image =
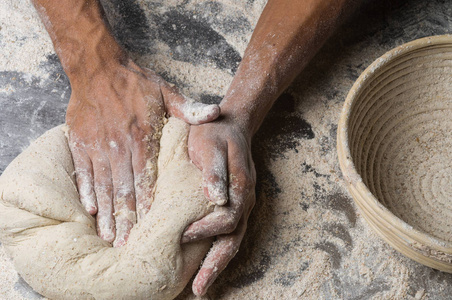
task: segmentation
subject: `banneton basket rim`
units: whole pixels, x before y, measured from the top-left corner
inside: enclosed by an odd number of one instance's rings
[[[440,35],[421,38],[399,46],[387,52],[382,56],[377,59],[361,74],[352,87],[347,96],[342,110],[338,126],[337,141],[337,148],[340,166],[349,187],[357,190],[365,202],[371,206],[374,211],[378,216],[383,218],[391,224],[393,228],[397,229],[414,240],[429,247],[443,251],[448,254],[452,254],[452,242],[446,241],[432,236],[426,233],[416,229],[395,215],[387,208],[375,197],[364,183],[361,176],[356,170],[355,166],[352,160],[348,140],[348,124],[353,103],[367,82],[371,81],[382,68],[404,55],[418,49],[445,44],[452,44],[452,35]],[[354,197],[355,202],[361,202]]]

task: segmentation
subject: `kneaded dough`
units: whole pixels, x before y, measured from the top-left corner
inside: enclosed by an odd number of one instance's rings
[[[97,236],[94,218],[88,214],[80,203],[75,181],[72,158],[62,126],[54,128],[43,135],[11,163],[0,178],[0,239],[11,257],[18,272],[38,293],[53,299],[172,299],[179,294],[196,271],[213,241],[209,240],[180,245],[181,235],[186,226],[206,215],[212,208],[204,197],[201,185],[201,173],[189,160],[187,149],[188,125],[171,117],[163,130],[158,166],[158,176],[155,192],[155,198],[150,211],[132,230],[127,244],[120,248],[114,248]]]

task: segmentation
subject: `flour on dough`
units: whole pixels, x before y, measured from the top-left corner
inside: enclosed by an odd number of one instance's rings
[[[204,197],[201,185],[201,172],[190,162],[187,152],[188,125],[172,117],[163,129],[158,166],[158,176],[153,204],[150,211],[131,231],[128,243],[120,248],[114,248],[96,235],[95,220],[88,214],[80,203],[75,183],[73,163],[62,126],[49,130],[13,161],[0,178],[0,239],[21,276],[38,292],[47,297],[54,299],[170,299],[179,294],[197,269],[211,244],[210,239],[180,246],[180,237],[186,226],[206,215],[212,208]]]

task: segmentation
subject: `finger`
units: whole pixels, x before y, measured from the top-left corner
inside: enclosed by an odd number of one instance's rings
[[[87,153],[83,150],[79,149],[76,145],[72,145],[71,150],[73,158],[75,172],[76,178],[77,186],[79,193],[81,203],[89,214],[94,215],[97,213],[96,197],[95,197],[93,181],[93,173],[92,164]]]
[[[223,234],[227,234],[234,231],[241,216],[243,209],[239,203],[231,198],[229,207],[215,207],[215,211],[209,214],[203,218],[189,225],[183,234],[181,239],[181,243],[187,243]]]
[[[234,212],[234,209],[222,207],[216,207],[214,211],[198,221],[195,222],[188,226],[183,235],[181,239],[181,243],[186,243],[204,239],[210,237],[217,236],[217,235],[230,233],[234,231],[239,220],[241,216],[237,213]]]
[[[255,203],[255,195],[254,191],[252,191],[246,195],[248,197],[244,202],[239,198],[235,197],[231,197],[231,203],[230,207],[216,207],[215,211],[188,226],[184,232],[181,239],[181,243],[186,243],[201,240],[206,238],[230,233],[236,230],[238,222],[244,214],[247,219]]]
[[[204,191],[207,198],[214,203],[218,205],[226,205],[228,197],[227,193],[228,187],[227,173],[228,175],[227,162],[227,152],[224,152],[217,149],[212,149],[209,153],[202,158],[202,162],[203,168],[202,167],[203,183]]]
[[[107,159],[101,158],[102,159],[93,160],[94,182],[94,188],[97,200],[98,207],[97,218],[97,226],[98,234],[104,241],[113,242],[115,237],[115,232],[114,230],[115,226],[113,216],[114,209],[113,204],[113,188],[111,178],[111,173],[110,166]]]
[[[220,113],[220,107],[215,104],[205,104],[197,102],[190,98],[183,95],[178,92],[177,88],[169,86],[169,83],[161,87],[162,92],[167,109],[169,114],[183,120],[189,124],[197,125],[213,121],[219,117]]]
[[[199,220],[190,225],[185,231],[181,239],[181,243],[186,243],[222,234],[226,234],[234,231],[239,220],[245,210],[251,210],[254,205],[255,200],[254,193],[254,181],[249,173],[250,164],[247,158],[242,155],[237,156],[234,150],[227,150],[236,159],[230,161],[229,171],[231,180],[228,191],[229,197],[229,205],[226,207],[216,207],[214,212]]]
[[[134,180],[132,168],[132,164],[130,154],[123,151],[124,153],[118,153],[118,157],[123,161],[113,163],[114,158],[110,158],[112,165],[111,166],[114,192],[114,199],[113,203],[114,209],[114,215],[116,231],[116,236],[112,246],[117,247],[123,246],[127,241],[130,231],[136,222],[136,203],[134,193]]]
[[[247,192],[246,195],[249,203],[247,203],[241,194],[234,193],[230,197],[229,205],[226,207],[217,206],[214,211],[198,221],[188,226],[182,236],[181,243],[187,243],[218,235],[231,233],[235,230],[245,208],[251,205],[254,205],[254,197]]]
[[[216,279],[220,273],[224,270],[230,261],[236,254],[238,251],[246,229],[246,216],[243,216],[239,223],[236,231],[232,234],[220,236],[218,238],[214,243],[211,249],[207,255],[200,269],[193,282],[192,289],[196,296],[204,296],[207,290]]]
[[[157,162],[159,146],[159,142],[154,140],[144,142],[144,137],[135,141],[134,151],[132,157],[136,203],[137,218],[140,220],[145,216],[150,209],[153,199],[152,191],[157,177]]]

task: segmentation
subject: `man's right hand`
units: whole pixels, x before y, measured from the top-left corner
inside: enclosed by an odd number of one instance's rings
[[[123,245],[127,240],[130,230],[138,218],[145,216],[151,205],[152,191],[156,178],[160,134],[166,113],[180,118],[191,124],[199,124],[211,121],[218,117],[220,108],[216,105],[205,105],[196,103],[180,94],[177,90],[152,71],[143,69],[129,60],[124,64],[111,64],[106,68],[94,73],[90,78],[79,77],[72,82],[72,94],[68,107],[66,119],[69,129],[69,143],[73,156],[77,183],[82,203],[89,213],[96,216],[99,236],[117,246]]]

